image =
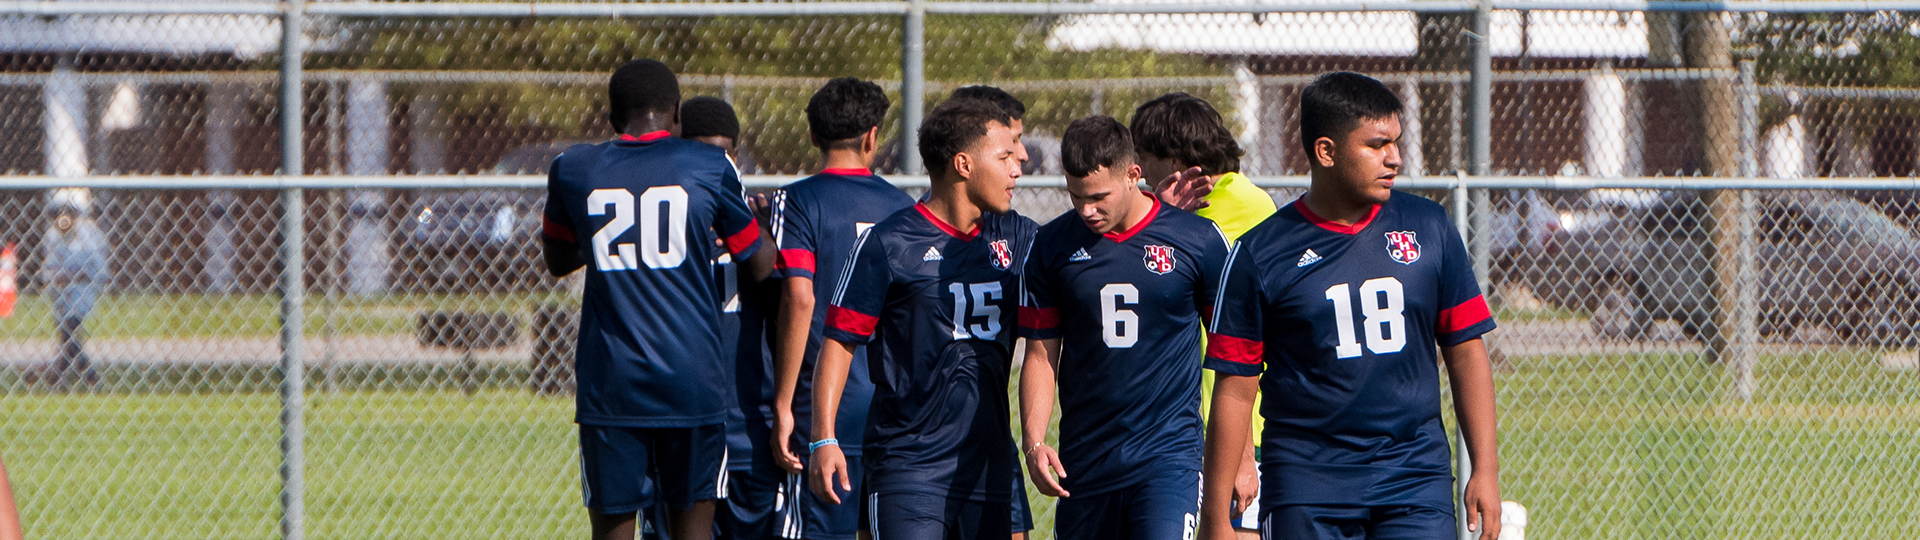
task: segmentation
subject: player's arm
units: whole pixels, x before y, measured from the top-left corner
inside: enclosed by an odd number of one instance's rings
[[[558,175],[559,157],[549,167],[549,188],[543,216],[542,246],[544,259],[550,273],[555,277],[563,277],[583,267],[585,263],[581,256],[580,247],[560,189]]]
[[[1252,409],[1265,359],[1262,331],[1263,301],[1257,265],[1239,244],[1228,249],[1213,292],[1212,315],[1209,319],[1205,367],[1217,374],[1209,413],[1203,463],[1204,478],[1201,523],[1202,537],[1214,540],[1234,539],[1231,505],[1238,491],[1258,491],[1235,489],[1250,442]]]
[[[20,540],[24,537],[16,503],[8,476],[3,463],[0,463],[0,540]]]
[[[776,395],[774,400],[775,424],[772,435],[772,447],[776,463],[790,472],[800,472],[803,464],[789,446],[795,423],[792,406],[804,360],[805,351],[816,303],[813,279],[809,277],[788,277],[783,280],[784,291],[775,344]]]
[[[711,226],[720,236],[725,250],[731,254],[740,272],[743,285],[751,285],[767,278],[772,270],[772,258],[761,249],[764,230],[733,168],[729,166],[723,170],[718,190],[712,193],[719,207]],[[761,197],[758,201],[763,208],[765,199]]]
[[[1481,538],[1497,538],[1500,531],[1501,498],[1498,479],[1499,469],[1497,447],[1495,390],[1484,340],[1476,339],[1441,348],[1455,400],[1456,412],[1472,464],[1472,470],[1463,496],[1469,530],[1477,531],[1482,529]]]
[[[1069,476],[1056,451],[1044,442],[1051,422],[1057,387],[1057,371],[1062,339],[1056,337],[1049,339],[1028,339],[1020,382],[1020,403],[1023,439],[1022,446],[1026,453],[1029,474],[1036,488],[1044,494],[1055,497],[1071,496],[1055,479]]]
[[[1248,420],[1252,414],[1253,402],[1258,390],[1257,376],[1237,376],[1220,373],[1216,378],[1207,430],[1203,463],[1202,529],[1205,538],[1221,540],[1234,538],[1231,502],[1235,499],[1237,478],[1242,472],[1244,454],[1250,446],[1251,425]]]
[[[837,443],[835,425],[841,396],[844,389],[856,345],[826,338],[816,361],[813,385],[813,442],[836,441],[832,444],[825,444],[812,451],[812,466],[809,472],[810,485],[816,494],[838,504],[842,503],[839,493],[851,490],[844,453]]]
[[[777,267],[776,250],[770,249],[760,249],[741,263],[739,277],[742,287],[755,286],[760,282],[773,276]],[[754,222],[759,228],[761,238],[773,238],[771,207],[765,195],[755,195],[747,199],[748,206],[755,218]]]

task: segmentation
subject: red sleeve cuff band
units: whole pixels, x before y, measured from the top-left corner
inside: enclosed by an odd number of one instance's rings
[[[828,308],[826,324],[832,328],[862,336],[871,336],[875,330],[877,323],[876,317],[835,305]]]
[[[783,269],[802,270],[811,273],[815,271],[816,267],[815,253],[809,250],[799,249],[787,249],[779,251],[779,267]]]
[[[1018,325],[1023,328],[1042,330],[1056,328],[1060,320],[1058,308],[1036,308],[1023,306],[1018,309]]]
[[[1257,365],[1263,363],[1264,349],[1264,344],[1258,341],[1218,334],[1211,332],[1207,334],[1208,340],[1206,356],[1238,364]]]
[[[1441,310],[1436,317],[1436,331],[1440,334],[1446,334],[1463,330],[1478,324],[1491,318],[1490,310],[1483,296],[1477,296],[1452,308]]]
[[[550,238],[571,242],[577,242],[575,233],[566,226],[559,223],[543,218],[543,235]]]
[[[744,251],[759,239],[760,231],[756,218],[740,231],[729,236],[725,239],[725,243],[730,253],[738,255]]]

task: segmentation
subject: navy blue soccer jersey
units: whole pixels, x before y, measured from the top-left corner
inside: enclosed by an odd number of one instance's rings
[[[1261,445],[1263,508],[1292,505],[1412,505],[1451,509],[1453,497],[1449,449],[1441,422],[1437,348],[1471,341],[1496,327],[1474,276],[1462,239],[1441,206],[1418,196],[1396,192],[1365,221],[1346,227],[1318,218],[1297,200],[1242,236],[1229,260],[1209,341],[1207,367],[1230,375],[1260,376],[1265,428]]]
[[[917,203],[878,223],[861,236],[837,284],[824,335],[840,342],[868,345],[875,391],[865,444],[870,492],[913,492],[984,501],[1010,500],[1021,483],[1021,470],[1009,427],[1007,389],[1015,330],[1019,276],[1037,225],[1016,213],[982,215],[975,232],[957,231]]]
[[[724,422],[730,394],[719,337],[721,289],[716,286],[712,263],[717,254],[709,234],[719,234],[733,259],[746,259],[760,246],[759,229],[745,202],[742,187],[730,161],[719,147],[668,136],[664,131],[592,145],[575,145],[557,158],[551,168],[544,234],[552,239],[578,243],[586,269],[576,367],[578,385],[576,422],[583,424],[634,427],[690,427]]]
[[[860,233],[915,202],[903,191],[865,169],[826,169],[819,174],[787,185],[777,198],[773,220],[775,239],[780,251],[778,267],[781,277],[802,277],[814,280],[815,307],[793,405],[795,424],[794,437],[789,446],[801,454],[807,454],[807,437],[811,436],[813,367],[823,341],[822,334],[835,284],[830,280],[841,275]],[[869,376],[866,347],[856,349],[839,406],[835,432],[846,455],[861,456],[868,409],[873,393],[873,382]],[[816,278],[816,274],[830,277],[826,283]]]
[[[1040,228],[1026,269],[1019,335],[1031,339],[1062,339],[1058,373],[1060,404],[1060,455],[1068,474],[1060,483],[1077,496],[1098,495],[1165,471],[1200,471],[1203,441],[1200,407],[1202,318],[1210,312],[1230,243],[1212,222],[1155,200],[1150,214],[1127,230],[1096,234],[1071,210]]]

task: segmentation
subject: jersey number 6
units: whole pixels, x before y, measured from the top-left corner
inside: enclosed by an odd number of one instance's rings
[[[639,200],[640,247],[638,259],[649,268],[664,269],[679,267],[685,261],[687,250],[687,220],[688,194],[680,185],[650,187],[642,193]],[[587,214],[593,216],[606,215],[608,206],[612,207],[612,219],[594,234],[592,239],[595,267],[603,272],[637,270],[635,245],[631,243],[613,243],[635,224],[635,198],[627,189],[595,189],[587,198]]]
[[[1358,287],[1367,349],[1375,354],[1387,354],[1400,352],[1406,344],[1403,287],[1397,279],[1389,277],[1366,280]],[[1336,284],[1326,290],[1326,299],[1334,303],[1336,331],[1339,342],[1335,349],[1336,357],[1342,359],[1359,357],[1362,353],[1353,324],[1353,310],[1349,284]]]

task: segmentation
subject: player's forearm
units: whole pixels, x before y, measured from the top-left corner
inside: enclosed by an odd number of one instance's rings
[[[1496,394],[1485,346],[1482,340],[1476,339],[1441,350],[1449,371],[1449,377],[1455,397],[1456,412],[1474,468],[1474,474],[1492,474],[1497,476],[1498,469]]]
[[[774,405],[778,411],[790,414],[804,360],[806,342],[810,332],[815,303],[812,280],[804,277],[786,278],[781,312],[778,321],[779,328],[774,345],[775,349],[776,393]]]
[[[1043,442],[1050,423],[1057,388],[1055,363],[1059,346],[1059,340],[1028,340],[1020,383],[1020,401],[1023,439],[1021,448],[1030,449],[1035,445]]]
[[[0,540],[19,540],[23,538],[23,532],[11,486],[4,464],[0,464]]]
[[[1250,436],[1250,419],[1254,396],[1257,392],[1257,378],[1243,377],[1220,374],[1216,379],[1206,436],[1203,466],[1204,478],[1202,517],[1211,520],[1231,520],[1230,503],[1233,498],[1234,482]]]
[[[817,441],[836,438],[835,425],[839,402],[845,385],[853,354],[853,346],[830,338],[825,340],[814,369],[812,422],[814,427],[812,440]]]
[[[743,262],[739,278],[743,287],[754,285],[769,278],[775,269],[775,259],[778,250],[770,243],[765,243]],[[771,234],[763,227],[764,238],[771,238]]]

